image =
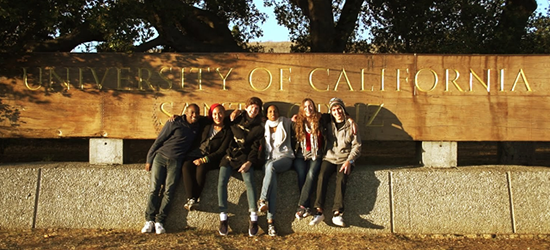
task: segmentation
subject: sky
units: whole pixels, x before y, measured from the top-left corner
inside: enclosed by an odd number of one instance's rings
[[[263,0],[254,0],[256,7],[262,12],[268,14],[268,20],[264,23],[263,28],[264,33],[263,37],[256,39],[252,41],[264,42],[271,41],[277,42],[282,41],[289,41],[289,34],[287,29],[283,27],[278,25],[273,13],[273,8],[268,8],[263,6]],[[546,12],[545,9],[548,8],[550,0],[537,0],[538,7],[536,12]]]

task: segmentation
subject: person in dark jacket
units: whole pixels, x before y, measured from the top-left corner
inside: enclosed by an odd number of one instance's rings
[[[249,226],[249,235],[254,236],[258,233],[256,198],[256,191],[254,181],[254,167],[262,166],[263,162],[262,152],[262,148],[264,133],[264,129],[260,115],[263,103],[258,97],[252,97],[246,101],[246,109],[232,121],[230,127],[233,137],[230,143],[225,156],[221,161],[220,166],[218,185],[218,201],[220,212],[220,220],[219,235],[228,235],[228,218],[227,214],[228,206],[228,193],[227,186],[231,175],[234,170],[241,173],[246,186],[247,197],[250,215]]]
[[[198,208],[199,203],[199,199],[205,184],[206,176],[209,170],[217,168],[233,136],[229,127],[224,121],[225,115],[225,108],[220,104],[216,103],[210,107],[206,126],[202,128],[201,136],[197,138],[195,147],[187,156],[182,168],[183,183],[187,197],[187,201],[184,208],[190,211]]]
[[[145,169],[151,172],[148,200],[145,214],[146,222],[141,231],[143,233],[149,233],[154,231],[158,234],[166,233],[163,224],[167,215],[169,206],[175,190],[177,183],[180,179],[181,169],[184,159],[194,140],[198,132],[199,107],[195,104],[191,104],[187,108],[185,115],[177,118],[172,122],[167,122],[148,152]],[[161,199],[159,194],[164,184],[164,192]]]

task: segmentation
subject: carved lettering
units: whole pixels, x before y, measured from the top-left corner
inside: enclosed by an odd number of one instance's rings
[[[308,80],[309,84],[315,91],[324,92],[329,91],[329,85],[326,86],[328,87],[324,90],[322,90],[316,87],[313,82],[313,75],[316,71],[321,70],[326,70],[327,72],[327,76],[329,75],[330,71],[329,69],[320,68],[316,68],[312,70],[311,70],[309,74]]]
[[[529,92],[533,91],[532,90],[530,86],[523,70],[524,69],[520,69],[516,77],[512,87],[511,90],[512,92],[515,91],[515,88],[520,78],[520,76],[525,86],[527,91]]]
[[[381,69],[381,89],[379,90],[384,91],[385,77],[384,78],[385,74],[385,69]]]
[[[70,89],[70,84],[69,86],[70,79],[69,72],[69,68],[65,67],[66,71],[66,81],[61,78],[55,71],[55,68],[51,67],[50,69],[49,67],[49,89],[53,89],[52,85],[53,85],[54,80],[53,78],[57,79],[60,83],[61,81],[61,86],[68,90]]]
[[[343,68],[339,76],[337,81],[336,82],[334,89],[334,91],[337,91],[338,86],[342,78],[343,76],[345,80],[350,90],[350,91],[354,91],[352,87],[346,72],[344,68]]]
[[[147,68],[139,68],[138,71],[138,90],[144,90],[143,86],[144,82],[150,89],[154,89],[150,81],[152,74],[151,70]],[[143,71],[147,72],[147,77],[145,80],[143,77]],[[167,89],[171,89],[171,85],[170,87]],[[160,89],[160,86],[159,87]]]
[[[172,79],[170,79],[168,75],[167,77],[164,73],[165,71],[172,72],[172,67],[164,67],[159,70],[159,77],[163,80],[168,84],[168,88],[166,89],[172,89],[173,87]],[[154,89],[153,85],[148,81],[147,80],[147,85],[150,89]],[[141,91],[143,86],[141,84],[140,83],[139,87]],[[170,76],[172,76],[171,73]],[[141,83],[141,81],[139,82]]]
[[[401,91],[401,87],[400,80],[401,80],[400,69],[396,69],[396,91]],[[408,74],[405,77],[405,83],[408,83],[409,79],[409,70],[408,68],[404,71]]]
[[[234,68],[230,68],[225,76],[221,73],[220,68],[216,68],[216,71],[222,80],[222,90],[227,90],[226,87],[226,81],[229,76],[231,73],[233,69]]]
[[[426,92],[433,91],[436,87],[438,83],[438,77],[437,73],[434,70],[425,68],[423,69],[418,70],[415,76],[415,80],[414,82],[416,89],[417,89],[422,92]],[[425,90],[420,87],[419,84],[418,77],[423,70],[427,70],[432,73],[434,81],[433,82],[432,86],[429,90]]]
[[[473,91],[473,78],[475,78],[481,85],[485,87],[488,93],[490,92],[490,69],[487,70],[487,83],[486,83],[475,73],[473,69],[470,69],[469,86],[470,87],[469,91]]]
[[[462,88],[460,87],[456,81],[457,81],[460,75],[460,73],[455,69],[452,70],[455,72],[455,78],[452,80],[450,80],[453,84],[453,86],[461,92],[464,92]],[[446,69],[445,72],[445,92],[449,92],[449,69]]]
[[[103,86],[105,80],[108,72],[110,68],[105,68],[105,71],[101,80],[102,81],[100,81],[94,68],[91,67],[89,68],[92,74],[95,81],[96,85],[99,90],[101,90]]]
[[[251,88],[257,91],[264,91],[268,89],[271,85],[272,83],[273,77],[271,73],[268,69],[264,68],[255,68],[249,73],[248,80],[249,84]],[[256,71],[259,71],[257,70],[261,70],[266,72],[268,76],[268,81],[267,86],[263,89],[258,88],[254,85],[253,80],[253,76]]]
[[[283,68],[279,69],[279,73],[280,85],[279,90],[283,91],[283,84],[284,74],[283,74],[285,69],[281,69]],[[288,80],[289,84],[291,81],[291,68],[289,68],[287,69],[289,73]]]
[[[31,87],[28,81],[28,77],[27,68],[25,67],[23,67],[23,81],[25,85],[26,88],[32,91],[35,91],[40,89],[41,88],[42,78],[42,68],[38,68],[39,70],[39,77],[38,86],[33,88],[34,87]]]

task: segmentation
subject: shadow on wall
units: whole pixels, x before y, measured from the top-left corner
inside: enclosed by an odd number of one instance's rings
[[[358,128],[363,144],[361,158],[356,162],[366,165],[396,165],[403,166],[420,165],[421,157],[421,142],[413,141],[413,139],[405,130],[402,123],[394,113],[381,105],[373,105],[357,103],[352,106],[347,106],[346,111],[350,116],[358,124]],[[264,105],[264,113],[269,105],[276,105],[279,109],[282,116],[291,117],[299,112],[299,104],[294,104],[286,102],[266,102]],[[324,103],[315,103],[321,106],[321,111],[328,109]]]

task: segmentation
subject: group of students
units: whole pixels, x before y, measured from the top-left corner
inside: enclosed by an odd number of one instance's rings
[[[225,117],[225,109],[221,104],[211,105],[207,118],[199,115],[199,107],[195,104],[189,105],[184,115],[175,117],[166,123],[148,152],[146,166],[146,170],[151,172],[148,202],[145,213],[146,224],[140,231],[144,233],[155,232],[159,234],[166,232],[163,226],[176,185],[182,174],[187,198],[185,209],[194,210],[198,208],[200,195],[204,186],[207,172],[219,167],[219,175],[217,189],[220,214],[219,235],[228,235],[228,182],[234,171],[240,172],[245,183],[250,216],[248,234],[254,237],[258,232],[258,211],[267,212],[268,235],[277,236],[274,220],[276,212],[277,174],[295,168],[297,172],[300,195],[297,211],[295,215],[299,220],[313,215],[310,225],[316,225],[324,220],[324,204],[329,178],[336,172],[336,192],[334,198],[332,223],[338,226],[345,226],[343,218],[344,207],[343,203],[347,180],[356,159],[361,155],[361,141],[355,122],[347,116],[343,100],[333,97],[329,103],[329,115],[318,112],[313,100],[307,98],[302,101],[298,114],[290,118],[282,117],[277,106],[268,105],[265,122],[261,114],[263,103],[258,97],[252,97],[245,102],[246,106],[243,112],[236,110],[229,117]],[[264,169],[264,176],[260,195],[258,201],[254,181],[254,168]],[[315,201],[311,203],[314,192]],[[163,185],[165,191],[160,194]]]

